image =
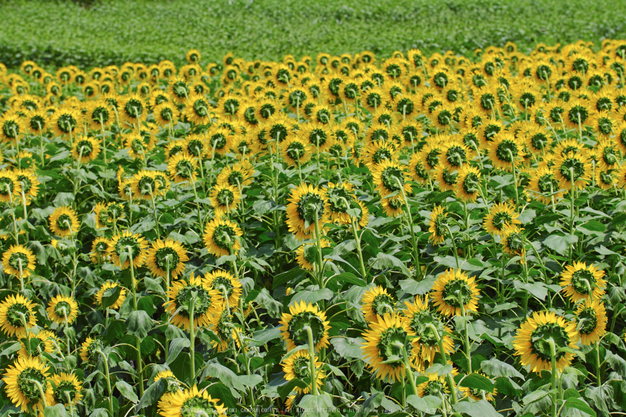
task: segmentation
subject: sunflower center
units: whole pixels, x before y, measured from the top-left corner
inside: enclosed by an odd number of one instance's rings
[[[9,259],[9,265],[14,269],[17,271],[20,271],[20,269],[25,269],[29,262],[27,254],[26,254],[22,252],[15,252],[13,253],[12,253]]]
[[[220,206],[228,206],[232,204],[234,200],[234,194],[231,190],[227,189],[223,189],[218,191],[217,196],[217,200]]]
[[[201,417],[217,415],[217,412],[214,407],[212,402],[207,399],[199,397],[192,397],[184,402],[179,411],[181,417]]]
[[[443,335],[445,331],[441,322],[430,311],[424,310],[426,311],[420,311],[416,313],[411,317],[410,324],[411,329],[415,332],[421,344],[428,346],[436,346],[438,343],[438,339],[434,329],[430,325],[434,326],[439,335]]]
[[[228,225],[224,224],[220,224],[215,228],[213,236],[213,241],[218,248],[229,250],[234,244],[236,234],[232,227]]]
[[[191,161],[190,161],[186,159],[183,159],[176,163],[176,175],[184,179],[188,179],[191,178],[194,171],[194,167]]]
[[[77,395],[76,389],[72,381],[61,381],[54,390],[53,393],[54,398],[58,403],[65,404],[71,403]]]
[[[205,314],[213,304],[212,296],[203,288],[197,285],[189,284],[179,290],[175,298],[176,305],[180,308],[180,314],[189,319],[193,301],[194,314],[194,318]]]
[[[163,248],[158,249],[155,254],[155,263],[160,269],[166,271],[168,267],[171,272],[179,263],[180,258],[177,252],[174,248],[168,246]]]
[[[437,116],[437,120],[440,125],[446,126],[450,124],[451,124],[452,117],[452,113],[450,111],[443,109]]]
[[[99,106],[94,109],[91,114],[92,119],[94,122],[105,123],[109,120],[110,116],[110,114],[109,110],[105,107],[101,107]]]
[[[516,142],[505,140],[498,144],[496,150],[496,154],[499,160],[509,163],[513,163],[515,158],[518,154],[519,151]]]
[[[131,258],[133,259],[138,256],[141,252],[141,248],[139,243],[136,238],[130,236],[120,238],[116,244],[115,249],[118,255],[118,256],[124,254],[128,255],[130,251]]]
[[[556,348],[555,360],[558,361],[567,353],[559,350],[559,347],[565,347],[569,346],[570,341],[565,329],[556,323],[548,323],[539,325],[532,333],[530,339],[532,353],[546,361],[551,361],[551,347],[549,341],[547,340],[552,339]]]
[[[381,179],[382,183],[386,190],[390,192],[395,192],[400,191],[404,183],[404,176],[401,170],[397,167],[386,167],[381,173]]]
[[[194,101],[192,108],[193,108],[193,112],[199,117],[203,118],[208,116],[208,103],[204,100],[201,99]]]
[[[225,136],[221,133],[217,133],[217,134],[212,135],[209,141],[211,147],[215,149],[215,150],[219,150],[223,149],[226,145],[227,144],[227,140]]]
[[[472,290],[470,286],[465,280],[455,279],[445,284],[442,293],[442,297],[446,304],[453,307],[458,308],[464,307],[468,305],[472,298]]]
[[[95,251],[101,255],[105,254],[108,251],[109,247],[108,243],[104,242],[98,242],[95,247]]]
[[[588,335],[592,333],[596,330],[598,323],[597,314],[595,308],[587,307],[582,310],[578,315],[578,329],[581,334]]]
[[[143,105],[140,100],[134,99],[135,98],[131,99],[125,104],[124,109],[125,113],[129,116],[134,118],[138,118],[141,116],[143,109]]]
[[[389,149],[383,148],[378,148],[374,153],[372,157],[373,162],[376,164],[380,164],[382,161],[391,159],[392,155],[391,151]]]
[[[144,153],[144,145],[143,139],[133,139],[131,143],[131,148],[136,154],[140,154]]]
[[[71,311],[71,306],[68,302],[64,301],[59,301],[55,306],[54,311],[57,316],[61,318],[65,319],[65,317],[70,315]]]
[[[139,190],[142,195],[151,195],[155,192],[157,188],[157,184],[155,178],[148,176],[142,176],[139,180],[137,184]]]
[[[293,360],[293,372],[296,378],[304,380],[310,378],[309,357],[299,356]]]
[[[426,383],[426,385],[423,390],[424,394],[424,396],[431,395],[439,396],[440,393],[443,393],[445,388],[443,383],[441,381],[437,380],[431,380]]]
[[[380,358],[382,358],[383,362],[396,359],[398,361],[389,363],[387,364],[393,367],[399,367],[403,366],[402,362],[403,354],[403,346],[406,350],[408,355],[410,356],[411,350],[411,346],[406,344],[407,337],[407,333],[404,329],[397,327],[391,327],[381,332],[379,342],[377,346]]]
[[[228,298],[233,294],[234,288],[234,287],[230,279],[227,278],[223,276],[219,276],[215,278],[214,279],[212,283],[212,287],[217,290],[222,291],[222,287],[226,289],[226,297],[224,298]]]
[[[512,233],[508,235],[506,242],[508,248],[515,252],[519,252],[520,251],[524,248],[524,241],[522,235],[519,233]]]
[[[616,164],[618,160],[618,156],[616,151],[613,146],[608,146],[604,148],[603,152],[602,157],[604,161],[607,165],[612,165]]]
[[[20,328],[24,326],[24,322],[28,323],[31,314],[29,308],[25,305],[20,303],[16,303],[9,306],[7,312],[7,320],[12,327],[16,328]]]
[[[77,121],[72,115],[68,114],[62,114],[57,120],[57,125],[60,130],[64,133],[68,133],[73,130],[76,126],[77,125]]]
[[[372,92],[366,95],[366,102],[368,106],[373,107],[379,107],[382,103],[382,98],[379,93],[374,92]]]
[[[187,152],[196,157],[199,157],[202,153],[204,149],[204,146],[201,140],[191,140],[187,145]]]
[[[224,102],[224,103],[223,107],[226,113],[231,115],[235,115],[239,109],[240,105],[239,101],[235,99],[229,99]]]
[[[597,282],[595,277],[592,272],[586,269],[580,269],[572,273],[571,284],[577,293],[586,295],[590,294],[592,290],[596,287]]]
[[[467,156],[465,151],[462,147],[458,146],[451,146],[446,153],[446,160],[454,167],[460,167],[467,160]]]
[[[350,207],[349,202],[352,198],[348,191],[343,188],[337,187],[328,189],[328,198],[330,205],[331,211],[335,213],[345,213]]]
[[[394,302],[392,298],[388,295],[383,293],[376,296],[372,301],[372,309],[374,313],[382,317],[386,313],[392,313],[393,311]]]
[[[434,222],[434,227],[436,235],[441,237],[446,236],[448,232],[448,228],[447,217],[445,214],[438,214]]]
[[[581,178],[585,173],[585,168],[584,164],[580,159],[573,157],[569,157],[563,161],[559,169],[560,173],[566,180],[570,182],[574,182]]]

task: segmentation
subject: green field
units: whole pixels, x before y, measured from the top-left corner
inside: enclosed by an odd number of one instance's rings
[[[187,50],[197,48],[203,53],[203,62],[219,61],[228,51],[245,59],[278,60],[288,53],[298,58],[304,55],[355,53],[368,50],[387,57],[395,50],[418,48],[428,54],[450,50],[463,54],[488,45],[502,46],[508,41],[516,42],[525,53],[541,41],[549,44],[574,42],[578,40],[593,41],[598,45],[605,38],[621,39],[626,35],[626,2],[612,0],[571,0],[502,1],[497,3],[483,0],[355,1],[348,0],[303,2],[291,0],[143,1],[101,0],[85,8],[80,2],[34,0],[30,1],[0,1],[2,28],[0,32],[0,61],[13,68],[28,58],[42,65],[54,67],[71,64],[87,67],[120,64],[128,60],[148,63],[169,59],[180,65]]]

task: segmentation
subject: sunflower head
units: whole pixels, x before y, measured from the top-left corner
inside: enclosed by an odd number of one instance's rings
[[[417,386],[418,396],[422,397],[431,395],[438,396],[442,395],[448,392],[447,386],[445,382],[445,376],[431,373],[426,374],[428,381],[423,382]]]
[[[35,310],[36,304],[32,302],[21,294],[9,295],[0,305],[0,329],[9,337],[15,336],[19,339],[25,336],[27,329],[36,325],[36,321]]]
[[[191,328],[192,315],[194,327],[207,327],[218,321],[223,309],[223,299],[219,291],[215,290],[207,283],[206,279],[196,277],[192,274],[188,280],[180,280],[173,283],[168,293],[169,300],[163,305],[168,313],[173,315],[171,322],[175,325],[186,330]]]
[[[38,409],[43,415],[43,403],[54,404],[50,382],[47,380],[50,376],[48,369],[43,363],[40,358],[20,357],[12,365],[8,367],[3,378],[5,384],[5,390],[12,403],[18,407],[24,412],[28,412],[33,408]]]
[[[604,271],[596,269],[592,264],[588,266],[584,263],[575,261],[573,265],[566,266],[565,270],[561,275],[560,285],[564,288],[565,295],[569,297],[571,301],[576,302],[585,299],[592,300],[590,299],[599,300],[605,292],[606,282],[603,278],[604,276]]]
[[[580,301],[576,309],[577,323],[577,329],[581,340],[581,344],[585,345],[589,345],[593,344],[601,338],[606,332],[607,318],[604,303],[598,300],[590,301],[589,299],[585,299]]]
[[[200,392],[195,384],[193,387],[167,395],[164,395],[158,404],[159,412],[160,416],[178,416],[182,417],[203,416],[211,416],[226,417],[226,408],[219,403],[219,399],[213,398],[205,391]]]
[[[393,313],[395,309],[395,301],[389,293],[385,289],[380,286],[372,287],[364,293],[361,302],[362,306],[361,309],[364,315],[366,322],[374,322],[378,317],[382,317],[386,313]]]
[[[50,227],[51,232],[60,237],[67,237],[77,233],[80,227],[80,223],[74,210],[68,206],[64,206],[56,209],[49,217]]]
[[[128,268],[132,264],[134,268],[138,268],[142,266],[145,260],[146,256],[147,243],[145,242],[144,238],[137,234],[133,234],[129,231],[125,231],[121,234],[117,235],[112,238],[109,254],[113,260],[114,264],[122,269]]]
[[[295,387],[295,391],[299,394],[305,394],[309,393],[311,385],[311,377],[310,354],[308,350],[298,350],[287,358],[282,365],[283,372],[285,373],[285,379],[289,381],[297,378],[307,383],[307,387],[303,388]],[[322,384],[325,374],[324,370],[322,369],[323,363],[319,361],[317,356],[314,357],[315,368],[316,384],[319,390]]]
[[[78,305],[74,298],[70,296],[56,295],[58,296],[53,297],[48,305],[47,312],[50,319],[59,324],[71,324],[77,317],[79,312]]]
[[[433,210],[430,217],[430,224],[429,229],[430,235],[429,240],[435,245],[439,245],[444,243],[447,236],[449,236],[448,221],[447,214],[443,206],[436,206]]]
[[[219,256],[228,255],[232,253],[237,253],[241,248],[241,244],[238,238],[242,236],[242,232],[238,225],[228,220],[223,220],[218,216],[206,224],[205,231],[203,238],[205,245],[210,253],[215,256]]]
[[[476,285],[473,277],[469,277],[464,271],[458,270],[450,269],[438,276],[432,288],[433,292],[432,295],[434,302],[439,312],[447,317],[462,315],[478,311],[478,300],[480,292]]]
[[[5,273],[15,276],[20,279],[28,278],[35,269],[36,263],[36,258],[30,249],[21,245],[13,245],[2,255],[2,265]]]
[[[119,288],[119,294],[116,300],[111,304],[107,307],[116,310],[121,307],[125,300],[127,295],[127,290],[117,283],[108,281],[101,286],[99,290],[95,295],[95,301],[98,306],[103,306],[103,297],[111,297],[118,292],[118,286]]]
[[[50,381],[52,386],[53,397],[56,403],[66,405],[75,405],[82,400],[82,385],[77,376],[72,373],[61,372],[61,373],[53,375]]]
[[[314,346],[316,351],[328,346],[329,342],[328,333],[330,329],[329,323],[326,319],[325,313],[320,311],[316,305],[306,303],[303,299],[299,305],[297,302],[289,307],[290,313],[283,313],[280,321],[283,340],[287,342],[287,349],[291,350],[300,345],[305,345],[309,343],[308,334],[308,329],[311,329]]]

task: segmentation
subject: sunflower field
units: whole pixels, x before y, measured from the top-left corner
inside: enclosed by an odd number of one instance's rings
[[[13,71],[0,64],[0,416],[363,416],[626,416],[626,304],[624,252],[626,237],[626,41],[604,40],[599,48],[583,41],[563,46],[537,45],[529,55],[518,51],[514,43],[478,50],[470,56],[449,53],[426,55],[415,49],[382,57],[368,51],[353,55],[286,56],[280,62],[248,61],[229,54],[219,63],[203,62],[199,51],[188,51],[186,65],[128,63],[90,69],[66,66],[50,72],[29,60]]]

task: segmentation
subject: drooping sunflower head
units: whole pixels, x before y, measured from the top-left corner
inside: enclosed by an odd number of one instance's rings
[[[412,353],[412,347],[409,338],[410,329],[405,318],[395,313],[386,313],[371,324],[371,328],[362,334],[365,342],[361,348],[368,367],[375,371],[377,377],[383,380],[387,380],[394,382],[402,379],[405,375],[405,369],[403,363],[403,358],[409,359]]]
[[[383,197],[387,196],[389,194],[398,192],[399,194],[403,189],[405,193],[411,193],[411,186],[408,181],[408,177],[404,170],[404,166],[396,162],[388,160],[384,160],[374,168],[372,174],[374,183],[379,194]]]
[[[469,277],[465,272],[460,270],[449,269],[438,276],[432,287],[432,296],[434,303],[441,314],[449,317],[463,315],[478,311],[478,300],[480,292],[473,277]]]
[[[509,225],[505,227],[501,242],[504,251],[509,254],[514,256],[518,256],[522,257],[522,262],[524,262],[525,252],[525,238],[523,234],[523,230],[516,225]]]
[[[103,236],[95,238],[92,244],[92,249],[89,255],[91,260],[93,264],[98,264],[102,263],[108,259],[111,247],[111,241],[106,237]]]
[[[60,237],[67,237],[77,233],[80,227],[80,223],[74,210],[68,206],[64,206],[56,209],[49,217],[50,229],[52,233]]]
[[[196,174],[195,172],[197,164],[196,159],[185,152],[180,152],[169,158],[168,165],[168,170],[175,183],[180,183],[186,181],[194,182],[196,179]]]
[[[154,197],[160,193],[159,184],[154,173],[156,171],[141,170],[132,177],[131,182],[131,186],[133,194],[133,198],[146,200],[150,200],[156,198]]]
[[[75,405],[81,401],[82,397],[82,385],[77,376],[72,373],[62,372],[58,374],[54,374],[51,378],[53,397],[56,403],[66,405],[64,406]]]
[[[563,349],[576,349],[576,343],[578,336],[575,323],[566,321],[563,317],[558,316],[552,311],[534,312],[521,326],[517,333],[516,338],[513,344],[516,351],[516,355],[520,355],[522,365],[529,365],[531,371],[539,373],[543,370],[551,370],[551,362],[554,355],[557,370],[562,370],[571,363],[574,356],[572,352]]]
[[[81,346],[80,351],[80,356],[82,361],[89,364],[94,365],[101,359],[99,352],[101,352],[103,348],[103,342],[99,339],[92,339],[91,337],[87,337]]]
[[[50,376],[48,369],[40,359],[36,357],[20,357],[11,365],[7,369],[3,379],[7,395],[13,404],[18,407],[27,414],[32,408],[39,410],[43,415],[44,403],[50,404],[54,403],[51,386],[48,380]],[[40,387],[43,387],[43,399]]]
[[[21,341],[21,348],[18,352],[18,357],[38,357],[44,353],[51,354],[58,353],[58,340],[55,334],[47,330],[40,330],[36,335],[32,332],[29,333],[28,339],[23,338]]]
[[[448,390],[445,380],[445,376],[431,373],[426,374],[428,380],[418,385],[417,388],[418,396],[422,397],[431,395],[438,396],[445,394]]]
[[[0,173],[0,202],[11,202],[13,197],[18,197],[21,193],[21,187],[19,181],[15,172],[11,171],[2,170]]]
[[[591,169],[590,165],[583,157],[580,152],[569,151],[557,155],[555,162],[555,174],[561,186],[559,187],[569,191],[572,187],[579,188],[583,187],[590,178]]]
[[[429,234],[430,232],[429,240],[435,245],[439,245],[444,243],[447,236],[449,236],[448,221],[447,214],[443,206],[436,206],[431,213],[430,219]]]
[[[576,308],[577,324],[577,329],[580,336],[582,346],[583,345],[591,345],[598,341],[606,332],[606,328],[608,320],[604,303],[598,300],[591,301],[588,299],[584,299],[578,303],[578,307]]]
[[[485,218],[484,227],[488,233],[501,236],[503,235],[507,226],[522,224],[520,220],[518,220],[519,214],[515,213],[514,208],[508,203],[499,203],[495,204],[490,208],[489,212]]]
[[[144,238],[137,234],[133,234],[129,231],[125,231],[111,238],[111,245],[109,253],[114,264],[122,269],[125,269],[129,267],[132,261],[133,268],[139,268],[145,263],[147,244]]]
[[[2,257],[2,265],[5,273],[15,276],[19,279],[27,278],[34,272],[36,265],[36,258],[30,249],[22,245],[13,245],[6,251],[5,251]]]
[[[241,198],[241,194],[238,187],[230,185],[222,185],[216,184],[212,189],[209,196],[212,205],[215,211],[216,215],[229,214],[231,211],[236,210]]]
[[[53,297],[49,303],[47,310],[49,318],[54,322],[61,324],[72,324],[77,317],[79,312],[78,305],[74,298],[70,296],[58,295]]]
[[[9,295],[0,305],[0,328],[7,336],[11,337],[15,336],[19,339],[25,336],[27,328],[31,328],[36,325],[36,321],[35,310],[36,304],[32,302],[21,294]]]
[[[205,391],[199,392],[197,385],[194,385],[193,387],[167,395],[162,397],[158,404],[159,414],[164,417],[184,417],[209,416],[226,417],[226,413],[227,409],[219,403],[219,399],[213,398]]]
[[[305,183],[292,190],[287,209],[287,224],[290,232],[294,233],[298,239],[302,240],[308,237],[315,232],[315,225],[317,220],[321,234],[325,224],[329,222],[330,216],[330,207],[325,193],[317,188]]]
[[[329,346],[329,337],[328,333],[331,328],[324,312],[319,311],[318,307],[313,304],[308,304],[303,300],[299,303],[295,303],[289,306],[290,313],[282,313],[280,324],[281,335],[286,342],[288,351],[293,349],[297,346],[309,344],[309,338],[308,333],[310,329],[315,350],[318,351],[323,348]]]
[[[172,284],[168,293],[168,300],[164,305],[166,311],[172,315],[171,323],[186,330],[191,329],[191,320],[193,315],[193,324],[195,328],[200,327],[207,327],[215,323],[219,318],[223,309],[223,299],[219,291],[215,290],[207,283],[206,279],[196,277],[192,274],[187,280],[180,280]]]
[[[237,253],[241,248],[241,244],[238,238],[242,236],[242,232],[238,225],[231,221],[223,219],[218,216],[206,224],[205,231],[203,238],[206,247],[211,254],[215,256],[222,256]]]
[[[376,321],[378,317],[382,317],[386,313],[393,313],[395,309],[395,301],[391,295],[387,291],[387,290],[380,286],[375,286],[366,291],[363,295],[361,302],[361,309],[365,318],[366,322],[372,322]]]
[[[312,375],[311,377],[310,354],[307,349],[297,351],[289,356],[282,364],[282,368],[285,375],[285,379],[288,381],[298,378],[308,384],[306,388],[295,387],[295,391],[299,394],[308,394],[310,390]],[[319,361],[317,356],[314,357],[315,368],[316,384],[319,390],[325,377],[325,371],[322,369],[323,363]]]
[[[104,301],[106,300],[109,308],[117,310],[121,307],[125,300],[127,295],[127,290],[119,284],[115,282],[107,281],[100,288],[98,292],[94,296],[96,304],[97,305],[102,307],[104,305]],[[117,294],[117,298],[113,300],[108,298],[116,296],[114,295]]]
[[[147,258],[146,262],[151,271],[154,276],[165,277],[169,273],[172,280],[176,279],[179,275],[183,273],[185,269],[185,263],[189,260],[187,252],[181,243],[172,239],[167,239],[163,241],[159,239],[152,243],[151,247],[147,254]]]
[[[574,265],[567,265],[561,276],[560,286],[564,287],[563,293],[569,297],[571,301],[576,302],[585,299],[592,300],[590,299],[598,300],[605,294],[606,282],[603,278],[604,276],[604,271],[596,269],[594,265],[587,266],[584,262],[574,261]]]
[[[241,284],[239,280],[230,273],[225,271],[216,270],[216,271],[206,274],[204,278],[208,285],[213,289],[219,291],[223,298],[227,300],[230,309],[235,311],[238,307],[241,294]]]

